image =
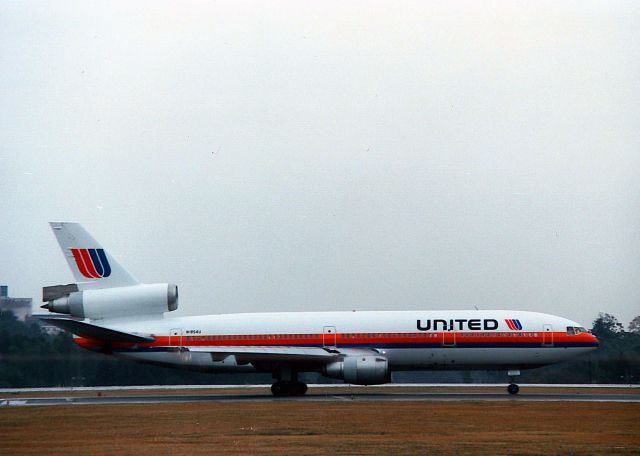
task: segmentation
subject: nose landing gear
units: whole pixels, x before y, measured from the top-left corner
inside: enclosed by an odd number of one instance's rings
[[[509,378],[510,382],[507,388],[508,393],[511,395],[517,395],[519,392],[519,386],[515,383],[516,377],[520,375],[520,371],[518,370],[509,370],[508,373]]]

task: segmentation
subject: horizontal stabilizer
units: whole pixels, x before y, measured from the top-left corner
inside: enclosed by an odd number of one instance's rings
[[[79,291],[77,284],[73,283],[75,284],[59,285],[43,287],[43,297],[42,301],[47,302],[52,301],[59,298],[69,296],[71,293]]]
[[[131,342],[136,343],[147,342],[151,342],[155,340],[152,336],[129,333],[116,330],[92,324],[77,320],[62,318],[54,318],[46,317],[39,317],[39,319],[48,323],[70,332],[81,337],[92,339],[114,342]]]

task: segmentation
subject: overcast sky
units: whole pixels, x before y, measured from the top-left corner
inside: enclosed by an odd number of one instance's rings
[[[79,220],[135,276],[145,282],[175,282],[181,287],[180,314],[299,310],[498,308],[543,311],[575,319],[588,326],[601,310],[613,314],[626,324],[640,311],[640,4],[636,2],[328,2],[151,2],[1,2],[0,13],[0,283],[9,285],[12,296],[40,299],[42,286],[73,282],[47,221]]]

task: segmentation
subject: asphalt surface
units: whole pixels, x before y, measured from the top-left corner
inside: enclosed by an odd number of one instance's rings
[[[306,402],[335,401],[383,402],[390,401],[447,401],[451,402],[468,401],[483,401],[516,402],[525,401],[548,402],[623,402],[640,403],[640,395],[622,394],[520,394],[513,396],[506,393],[500,394],[487,393],[483,394],[473,393],[380,393],[376,394],[313,394],[296,397],[276,397],[269,395],[168,395],[144,396],[86,396],[64,397],[24,398],[0,398],[0,407],[23,406],[95,405],[122,404],[194,403],[255,402],[308,401]]]

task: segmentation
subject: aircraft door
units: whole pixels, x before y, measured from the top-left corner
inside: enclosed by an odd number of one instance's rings
[[[169,344],[171,347],[175,347],[176,350],[180,350],[183,344],[182,337],[182,329],[180,328],[171,328],[170,331]]]
[[[442,334],[442,344],[443,346],[452,347],[456,345],[456,332],[454,331],[444,331]]]
[[[545,347],[550,347],[554,346],[552,325],[550,324],[544,324],[543,327],[543,339],[542,346]]]
[[[335,326],[323,326],[323,348],[336,349],[336,330]]]

